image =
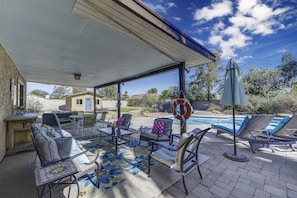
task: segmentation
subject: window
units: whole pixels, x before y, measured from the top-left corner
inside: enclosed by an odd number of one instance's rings
[[[24,83],[18,79],[18,106],[22,106],[26,105],[24,103]]]
[[[96,101],[96,104],[100,104],[100,100],[98,98]]]
[[[76,99],[76,104],[83,104],[83,100],[81,99]]]

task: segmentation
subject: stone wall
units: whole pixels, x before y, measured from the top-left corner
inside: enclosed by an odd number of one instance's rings
[[[5,156],[6,150],[6,123],[4,120],[6,117],[11,115],[14,113],[15,105],[14,107],[11,91],[15,85],[16,89],[16,93],[15,95],[17,99],[18,97],[18,88],[17,84],[18,80],[22,81],[24,84],[24,93],[26,93],[26,82],[22,76],[21,75],[13,61],[0,42],[0,91],[0,127],[0,160],[1,162],[4,156]],[[24,104],[26,104],[26,99],[24,96]],[[13,81],[13,85],[11,85],[12,80]]]

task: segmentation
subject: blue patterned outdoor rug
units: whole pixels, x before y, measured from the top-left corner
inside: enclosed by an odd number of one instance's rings
[[[158,163],[150,162],[153,164],[150,178],[146,173],[147,169],[148,157],[150,146],[144,147],[138,146],[138,140],[134,139],[131,139],[131,145],[123,144],[118,147],[118,155],[115,155],[115,149],[113,145],[103,140],[101,140],[100,144],[85,144],[85,147],[95,147],[99,150],[101,162],[101,169],[99,170],[100,180],[100,187],[98,190],[88,178],[84,178],[79,181],[80,189],[80,198],[85,198],[98,197],[102,198],[117,197],[133,197],[137,198],[146,197],[156,197],[163,191],[175,183],[180,180],[180,175],[174,171],[171,170]],[[77,190],[76,186],[72,185],[71,190],[72,192],[70,197],[75,197]],[[67,197],[68,191],[66,187],[63,194]],[[88,175],[95,181],[94,173]],[[203,161],[208,160],[205,157]]]
[[[120,145],[118,148],[117,155],[115,155],[115,150],[114,145],[107,143],[109,142],[101,141],[99,146],[97,145],[86,145],[86,147],[92,147],[96,146],[99,151],[99,156],[101,160],[101,165],[100,163],[101,168],[98,172],[100,179],[100,188],[108,189],[126,180],[126,176],[127,172],[133,175],[135,175],[142,171],[146,170],[149,152],[148,147],[142,147],[138,146],[138,141],[131,139],[131,146],[127,145]],[[85,181],[85,185],[92,185],[91,181],[86,178]],[[95,180],[94,172],[88,175]]]

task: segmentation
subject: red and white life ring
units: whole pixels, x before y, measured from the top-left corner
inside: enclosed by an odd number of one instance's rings
[[[180,98],[176,100],[173,103],[173,115],[179,120],[183,120],[183,121],[187,119],[191,116],[193,108],[192,110],[192,108],[191,104],[184,98]],[[182,114],[181,115],[180,106],[183,105],[184,109],[184,113]]]

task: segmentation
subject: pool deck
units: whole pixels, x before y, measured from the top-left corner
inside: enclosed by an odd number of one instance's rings
[[[229,134],[216,136],[215,130],[211,130],[206,136],[201,144],[200,152],[211,157],[206,162],[201,165],[201,171],[204,178],[201,180],[196,169],[186,176],[186,183],[189,191],[189,195],[185,196],[180,180],[156,197],[164,198],[177,197],[187,197],[196,198],[201,197],[205,198],[226,197],[259,197],[263,198],[267,197],[297,197],[297,152],[293,152],[287,147],[275,148],[273,153],[270,148],[265,148],[259,149],[254,155],[251,151],[246,141],[238,141],[237,146],[237,152],[245,155],[249,158],[249,162],[238,162],[232,161],[223,157],[223,152],[233,152],[233,144],[232,138]],[[34,185],[33,163],[35,156],[35,152],[22,152],[14,155],[5,157],[0,166],[0,187],[1,197],[8,197],[12,198],[25,197],[36,197],[36,191]],[[145,122],[145,118],[134,118],[131,128],[136,130]],[[110,190],[114,190],[115,197],[123,197],[120,192],[116,191],[116,186]],[[199,126],[199,128],[205,128],[206,126]],[[146,118],[148,122],[152,118]],[[191,126],[189,126],[188,130],[191,130]]]

